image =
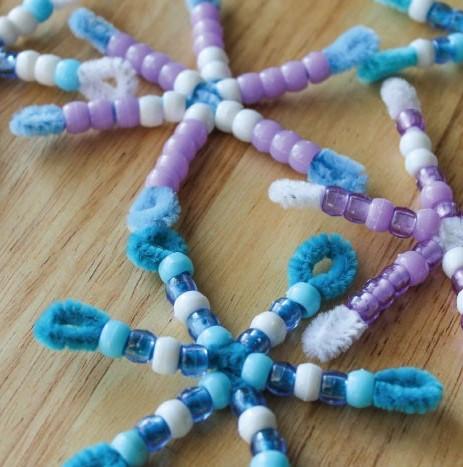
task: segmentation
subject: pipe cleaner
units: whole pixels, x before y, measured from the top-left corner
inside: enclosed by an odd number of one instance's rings
[[[382,83],[381,96],[401,136],[400,151],[405,159],[405,168],[410,175],[416,178],[420,193],[421,209],[416,212],[402,207],[396,207],[389,200],[382,198],[371,199],[363,195],[350,192],[339,187],[325,187],[311,183],[282,180],[273,183],[269,191],[270,198],[284,207],[317,208],[331,216],[342,216],[351,222],[363,224],[371,230],[378,232],[386,231],[399,238],[414,237],[417,243],[412,249],[398,255],[393,264],[387,267],[376,277],[366,282],[362,289],[351,297],[346,303],[314,319],[304,333],[303,344],[306,353],[323,361],[330,360],[348,349],[397,299],[411,288],[422,283],[427,279],[432,268],[441,263],[445,274],[452,280],[457,297],[458,313],[463,314],[463,222],[460,211],[454,200],[452,191],[438,167],[438,159],[432,152],[431,140],[425,132],[424,121],[415,89],[403,79],[392,78]],[[463,328],[463,315],[461,322]]]

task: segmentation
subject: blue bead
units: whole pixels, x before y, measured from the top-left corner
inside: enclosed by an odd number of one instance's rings
[[[293,394],[296,374],[296,370],[291,364],[283,362],[277,362],[273,364],[267,383],[267,389],[272,393],[276,395],[283,396],[288,396]]]
[[[231,401],[231,408],[234,414],[238,417],[246,410],[252,407],[259,405],[265,405],[265,400],[261,393],[256,390],[250,386],[246,386],[242,385],[244,386],[239,387],[233,391]]]
[[[428,13],[427,20],[428,23],[437,28],[448,30],[450,26],[452,18],[453,12],[452,8],[446,4],[439,2],[435,2],[430,9]]]
[[[166,296],[170,303],[174,304],[175,300],[182,294],[188,291],[197,290],[197,286],[189,273],[184,273],[172,278],[165,286],[166,292]]]
[[[170,279],[181,274],[186,273],[193,274],[194,270],[193,264],[189,257],[182,253],[178,252],[174,252],[163,259],[159,265],[158,272],[162,281],[165,283],[168,283]]]
[[[251,459],[250,467],[290,467],[289,461],[285,454],[279,451],[273,450],[268,450],[270,451],[265,451],[258,454]]]
[[[198,384],[206,389],[209,393],[213,402],[214,409],[219,410],[224,408],[228,406],[230,402],[231,398],[232,386],[230,380],[224,373],[220,372],[213,372],[208,374],[201,379]]]
[[[127,359],[135,363],[146,363],[152,360],[156,340],[156,336],[150,332],[145,330],[138,330],[136,329],[131,331],[125,348],[124,355]]]
[[[13,79],[18,78],[15,71],[16,63],[16,53],[11,51],[6,50],[3,46],[0,45],[0,78]]]
[[[53,12],[54,7],[50,0],[24,0],[22,5],[25,10],[32,14],[38,22],[44,22],[50,17]]]
[[[228,330],[221,326],[213,326],[204,330],[198,337],[196,343],[204,346],[209,349],[213,349],[216,350],[230,344],[233,340],[233,336]]]
[[[273,428],[268,428],[260,431],[256,433],[253,437],[251,441],[251,451],[253,456],[261,452],[266,451],[272,450],[279,451],[283,453],[287,453],[287,447],[286,443],[277,430]]]
[[[265,333],[258,329],[250,328],[245,331],[240,335],[238,339],[241,344],[244,345],[248,352],[265,353],[269,351],[271,347],[271,343],[269,338]]]
[[[433,40],[433,43],[435,51],[435,62],[439,64],[443,64],[448,62],[452,60],[453,47],[451,43],[445,35],[444,37],[440,37]]]
[[[372,405],[373,399],[375,380],[374,374],[368,371],[360,369],[362,370],[351,371],[348,375],[346,385],[346,401],[348,405],[358,408],[364,408]]]
[[[133,466],[137,467],[142,466],[148,461],[149,452],[138,430],[134,429],[129,431],[118,434],[111,443],[111,446],[122,456],[129,466]]]
[[[98,348],[100,352],[109,357],[116,358],[122,357],[131,331],[129,326],[125,323],[115,320],[111,320],[107,322],[102,331],[99,339]]]
[[[187,321],[187,325],[189,333],[192,338],[196,340],[201,333],[206,329],[210,327],[215,326],[219,324],[219,322],[215,315],[211,311],[207,309],[201,309],[194,312],[188,317]]]
[[[289,288],[286,294],[288,298],[302,306],[304,310],[303,311],[302,318],[308,318],[313,316],[319,311],[321,304],[321,296],[317,289],[312,285],[306,282],[298,282]]]
[[[272,359],[263,353],[250,353],[244,362],[241,372],[241,376],[244,381],[256,389],[261,391],[265,389],[266,383],[273,364]]]
[[[463,33],[455,33],[449,35],[449,41],[451,42],[452,46],[452,60],[456,63],[462,63],[463,61]]]
[[[70,92],[79,91],[80,83],[78,75],[78,70],[81,64],[78,60],[72,59],[62,59],[58,64],[55,70],[54,79],[55,84],[61,89],[65,91]]]
[[[195,423],[201,422],[207,419],[213,413],[213,402],[209,393],[205,387],[198,387],[190,388],[183,391],[178,398],[188,407]]]
[[[270,310],[278,315],[282,318],[286,325],[288,331],[295,329],[299,324],[302,318],[304,311],[303,307],[299,304],[293,301],[288,298],[280,298],[275,301],[271,304]]]
[[[452,17],[450,26],[449,30],[457,32],[463,32],[463,11],[459,10],[454,10]]]
[[[137,423],[136,428],[147,447],[150,452],[155,452],[161,450],[171,439],[171,433],[167,424],[163,418],[157,415],[152,415],[144,418]]]
[[[180,360],[179,364],[180,370],[185,376],[201,376],[208,372],[209,366],[209,358],[207,349],[201,345],[191,344],[193,345],[182,346],[180,356]]]
[[[346,383],[347,375],[343,373],[334,371],[324,372],[323,371],[319,400],[329,405],[342,406],[346,404]]]

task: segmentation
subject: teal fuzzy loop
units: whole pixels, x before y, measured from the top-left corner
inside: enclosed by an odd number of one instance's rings
[[[75,351],[93,351],[97,350],[100,335],[104,326],[109,320],[109,316],[103,311],[89,305],[70,299],[64,301],[51,304],[44,312],[35,324],[33,330],[35,339],[46,347],[55,350],[62,350],[66,348]]]
[[[373,400],[373,405],[378,408],[390,411],[396,411],[408,414],[423,414],[435,410],[441,402],[443,395],[443,387],[441,383],[435,376],[428,372],[411,367],[405,367],[401,368],[384,370],[375,374],[375,382]]]
[[[411,0],[374,0],[378,3],[389,7],[404,13],[407,13],[409,9],[411,2]]]
[[[102,443],[86,448],[76,454],[64,463],[62,467],[128,467],[128,465],[121,455],[108,444],[106,443]]]

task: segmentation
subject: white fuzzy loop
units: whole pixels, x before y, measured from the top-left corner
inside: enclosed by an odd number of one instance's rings
[[[389,78],[383,82],[381,89],[381,96],[388,110],[390,117],[395,120],[402,111],[409,109],[421,110],[421,106],[414,87],[405,80],[400,78]]]
[[[457,247],[463,247],[463,218],[458,216],[456,217],[451,217],[442,219],[442,220],[439,232],[439,242],[443,248],[445,252]]]
[[[287,179],[280,179],[272,183],[269,188],[268,193],[269,197],[272,202],[280,204],[284,209],[293,208],[297,208],[301,209],[306,208],[320,208],[325,191],[326,190],[324,186],[307,182]]]

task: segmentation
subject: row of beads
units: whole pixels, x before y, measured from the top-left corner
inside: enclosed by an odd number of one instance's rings
[[[450,62],[459,63],[463,61],[463,33],[456,33],[452,35],[435,38],[434,40],[418,39],[413,42],[409,45],[415,49],[417,56],[417,66],[425,68],[429,67],[436,63],[438,64],[442,64]]]
[[[429,23],[430,24],[435,27],[451,31],[456,31],[463,32],[463,11],[461,10],[455,9],[448,5],[440,2],[432,2],[432,6],[427,13],[427,17],[426,18]]]
[[[331,216],[343,216],[348,220],[355,223],[365,224],[370,230],[381,232],[388,231],[393,235],[400,238],[406,238],[412,236],[418,241],[428,240],[438,233],[440,222],[440,217],[433,209],[429,208],[418,210],[416,213],[406,208],[394,206],[389,200],[380,198],[371,199],[363,195],[350,192],[341,188],[332,186],[326,188],[322,201],[321,207],[324,212]]]

